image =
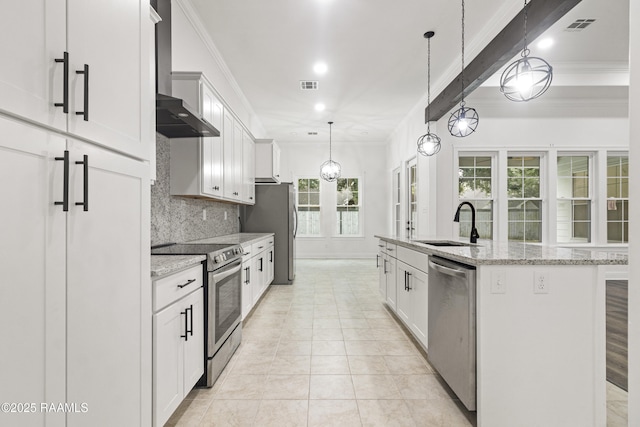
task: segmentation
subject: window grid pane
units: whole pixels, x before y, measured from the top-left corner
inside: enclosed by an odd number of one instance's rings
[[[624,155],[610,155],[607,159],[607,243],[628,243],[629,212],[628,177],[628,156]]]
[[[298,216],[298,234],[301,236],[321,236],[320,223],[320,186],[319,179],[315,178],[301,178],[297,180],[298,188],[297,194]]]
[[[517,241],[530,242],[542,242],[542,200],[540,196],[540,156],[514,156],[508,158],[507,180],[508,206],[508,239]]]
[[[558,197],[557,208],[557,243],[586,243],[591,242],[591,205],[590,160],[590,156],[580,155],[563,155],[557,157],[557,193]]]
[[[339,178],[337,181],[337,190],[336,199],[337,203],[336,216],[337,234],[345,236],[352,235],[360,235],[360,203],[359,178]]]
[[[459,178],[458,182],[459,200],[470,202],[476,210],[476,228],[481,239],[493,239],[493,221],[492,156],[460,156],[458,160],[459,170],[458,169]],[[466,206],[460,211],[459,232],[459,237],[469,238],[471,231],[471,210]]]

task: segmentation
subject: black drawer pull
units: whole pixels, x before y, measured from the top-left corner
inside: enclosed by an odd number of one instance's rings
[[[63,107],[63,113],[68,114],[69,106],[69,56],[68,52],[63,52],[63,58],[56,58],[55,61],[57,63],[63,62],[63,103],[54,103],[55,107]]]
[[[177,285],[177,287],[181,289],[196,281],[198,279],[189,279],[185,284],[181,285]]]
[[[78,165],[83,164],[83,186],[84,184],[83,193],[83,198],[84,196],[83,202],[76,202],[75,205],[83,205],[83,211],[88,211],[88,174],[89,169],[88,160],[88,155],[83,155],[83,161],[77,161],[74,163]]]
[[[55,157],[56,161],[64,161],[63,192],[63,200],[54,202],[54,205],[60,205],[63,207],[63,211],[66,212],[68,211],[69,191],[69,151],[65,149],[63,157]]]
[[[189,310],[190,314],[190,320],[191,326],[189,330],[188,331],[191,336],[193,336],[193,305],[191,304],[189,308],[186,310]]]
[[[84,64],[83,70],[76,70],[76,74],[84,74],[84,111],[77,111],[75,115],[82,115],[84,120],[84,121],[88,121],[89,113],[89,68],[88,64]]]

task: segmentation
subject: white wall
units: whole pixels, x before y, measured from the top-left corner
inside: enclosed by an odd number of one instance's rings
[[[342,177],[358,177],[362,179],[361,189],[363,232],[362,237],[335,237],[335,223],[336,216],[334,207],[336,203],[335,184],[321,182],[321,207],[323,228],[333,231],[320,237],[297,238],[297,258],[373,258],[377,252],[377,239],[373,238],[374,234],[385,234],[388,227],[390,207],[389,203],[390,175],[386,167],[386,145],[379,143],[344,143],[333,141],[332,158],[342,165]],[[298,177],[318,177],[321,164],[328,159],[328,142],[317,143],[279,143],[281,150],[281,180],[292,182]],[[334,191],[323,191],[329,189]]]
[[[265,138],[265,131],[260,121],[252,109],[218,52],[213,43],[205,31],[201,29],[201,25],[197,16],[190,7],[189,3],[183,0],[172,0],[172,71],[201,71],[213,85],[226,103],[256,138]]]

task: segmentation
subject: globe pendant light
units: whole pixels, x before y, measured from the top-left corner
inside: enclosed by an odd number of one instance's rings
[[[524,47],[521,53],[522,57],[509,65],[502,74],[500,81],[500,91],[510,100],[518,102],[525,102],[540,96],[550,87],[553,75],[552,68],[544,59],[536,57],[529,57],[530,52],[527,46],[527,19],[528,7],[527,0],[524,1]]]
[[[328,182],[332,182],[337,180],[341,175],[341,168],[340,164],[332,160],[331,151],[331,130],[333,122],[328,122],[330,129],[330,158],[322,164],[320,170],[320,174],[321,178]]]
[[[421,155],[428,156],[432,156],[438,153],[441,148],[441,139],[434,133],[430,133],[430,116],[429,112],[430,100],[430,58],[431,54],[430,43],[431,38],[436,34],[432,31],[428,31],[423,35],[428,41],[428,95],[427,106],[427,133],[419,137],[417,141],[417,150]]]
[[[460,108],[452,113],[448,121],[448,129],[451,135],[455,137],[465,137],[476,131],[479,121],[479,116],[476,110],[465,105],[464,96],[464,40],[465,36],[464,29],[465,5],[464,0],[462,0],[462,27],[462,45],[461,53],[462,63],[461,82],[462,88]]]

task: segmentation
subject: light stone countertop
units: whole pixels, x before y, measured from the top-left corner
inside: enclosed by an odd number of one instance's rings
[[[381,235],[375,235],[375,237],[394,244],[431,255],[435,255],[472,265],[624,265],[628,265],[628,257],[626,253],[599,249],[579,248],[565,248],[515,242],[502,243],[489,240],[479,240],[477,244],[466,246],[438,247],[416,242],[406,238]],[[469,240],[431,237],[414,239],[418,240],[440,240],[459,241],[467,244]]]
[[[166,275],[178,270],[201,263],[207,257],[204,255],[151,255],[151,277],[156,278],[160,276]]]
[[[233,234],[226,235],[209,238],[201,239],[190,241],[187,243],[214,244],[244,244],[256,242],[263,239],[274,235],[274,233],[237,233]]]

